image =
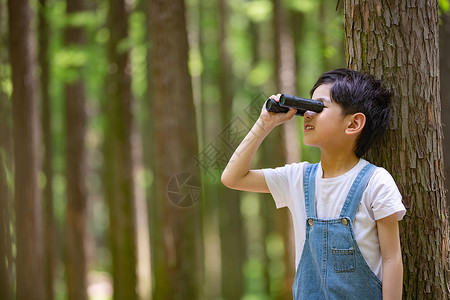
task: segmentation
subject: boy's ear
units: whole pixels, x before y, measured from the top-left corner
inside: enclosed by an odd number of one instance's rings
[[[350,116],[348,125],[345,132],[349,135],[359,134],[361,132],[365,125],[366,119],[365,115],[362,113],[356,113]]]

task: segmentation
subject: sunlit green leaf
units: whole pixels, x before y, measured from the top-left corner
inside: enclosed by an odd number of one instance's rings
[[[291,9],[306,13],[311,12],[317,9],[317,8],[320,3],[320,1],[312,0],[304,0],[300,1],[296,0],[287,0],[287,4]]]
[[[272,69],[271,64],[267,61],[262,61],[257,64],[257,65],[249,74],[247,78],[247,82],[251,85],[256,86],[260,86],[270,78],[272,74]]]
[[[66,17],[66,24],[71,26],[80,27],[91,27],[97,25],[97,18],[94,12],[86,11],[82,11],[84,12],[73,13],[67,16]]]
[[[108,28],[105,27],[105,28],[100,29],[96,34],[95,36],[96,42],[100,44],[104,44],[109,40],[110,34]]]
[[[448,0],[440,0],[439,3],[440,8],[443,12],[448,13],[450,9],[450,1]]]
[[[326,58],[332,58],[337,54],[337,50],[336,48],[332,46],[329,46],[325,48],[323,53]]]
[[[245,3],[245,11],[248,17],[255,22],[259,22],[269,20],[272,12],[273,6],[271,1],[265,0],[256,0],[254,1],[249,1]]]
[[[62,49],[56,53],[54,60],[56,67],[64,68],[73,67],[78,67],[82,66],[86,63],[87,57],[86,58],[87,55],[85,51],[72,47],[73,48],[68,48]]]
[[[130,50],[132,47],[132,43],[130,39],[128,37],[127,39],[123,39],[118,42],[118,46],[117,47],[118,53],[123,53]]]

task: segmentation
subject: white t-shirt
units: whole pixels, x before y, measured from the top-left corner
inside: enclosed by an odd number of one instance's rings
[[[406,212],[401,195],[391,175],[383,168],[377,167],[370,180],[363,194],[361,202],[357,210],[353,226],[356,241],[366,261],[373,272],[382,280],[382,260],[377,231],[376,221],[397,212],[398,220],[402,219]],[[290,164],[274,169],[262,169],[269,189],[275,201],[277,208],[288,207],[292,216],[294,229],[296,256],[295,263],[297,267],[301,256],[305,240],[306,211],[305,211],[303,174],[304,162]],[[357,165],[345,174],[332,178],[322,178],[323,172],[320,162],[317,170],[316,179],[315,202],[317,219],[333,219],[338,218],[347,195],[354,180],[363,167],[369,163],[361,158]]]

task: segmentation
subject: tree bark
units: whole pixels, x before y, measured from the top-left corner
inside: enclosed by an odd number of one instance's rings
[[[13,263],[11,248],[11,239],[12,233],[10,229],[10,224],[11,220],[10,215],[11,209],[13,205],[12,198],[12,186],[8,179],[9,174],[12,173],[12,150],[11,105],[9,95],[0,87],[0,183],[0,294],[6,300],[11,300],[13,295],[13,288],[12,267]],[[7,12],[6,1],[0,1],[0,43],[4,45],[9,45],[8,41],[7,20]],[[3,46],[0,50],[0,67],[4,68],[9,63],[8,56],[8,48]],[[0,82],[7,80],[6,75],[3,71],[0,75]]]
[[[86,170],[85,136],[86,128],[85,95],[85,90],[81,67],[73,67],[73,72],[77,74],[75,79],[71,82],[67,82],[64,87],[65,103],[66,149],[66,174],[67,204],[66,213],[65,256],[66,278],[68,297],[69,300],[80,300],[87,299],[87,274],[86,251],[86,219],[87,209]],[[70,25],[65,29],[64,38],[65,47],[77,47],[82,48],[84,44],[84,35],[83,28]],[[68,17],[83,11],[84,5],[83,0],[66,0],[66,12]]]
[[[220,199],[218,203],[218,208],[221,251],[221,296],[227,299],[240,299],[244,293],[244,283],[243,268],[246,255],[244,230],[240,207],[240,196],[239,192],[229,189],[219,183],[217,190]],[[220,104],[221,128],[226,128],[230,123],[232,119],[233,92],[231,70],[231,62],[227,46],[228,7],[226,0],[219,0],[217,8],[218,9],[219,57],[219,72],[218,81],[220,96]],[[227,152],[224,144],[222,151]]]
[[[197,50],[203,66],[202,71],[193,78],[193,85],[194,99],[198,99],[200,103],[196,102],[196,116],[198,128],[200,154],[222,128],[222,121],[217,121],[217,116],[221,116],[221,107],[212,103],[208,103],[210,98],[210,90],[206,88],[211,85],[218,86],[218,80],[219,60],[210,57],[217,57],[219,49],[219,36],[217,12],[218,2],[209,2],[198,0],[195,5],[197,9],[189,11],[188,20],[191,20],[188,29],[191,52]],[[224,271],[222,267],[223,262],[221,233],[220,228],[220,218],[218,208],[224,196],[220,192],[220,180],[208,168],[206,164],[201,170],[202,194],[203,199],[208,199],[202,206],[202,216],[204,231],[204,249],[205,255],[204,260],[205,268],[204,299],[214,299],[222,297]],[[197,164],[201,165],[200,159]]]
[[[40,200],[37,182],[38,164],[39,157],[38,152],[38,117],[35,78],[35,63],[30,25],[32,18],[28,0],[9,0],[8,5],[10,37],[9,35],[10,46],[9,51],[11,63],[13,91],[12,96],[14,146],[14,201],[16,225],[15,229],[16,237],[16,267],[17,299],[46,299],[44,290],[42,268],[43,264],[42,257],[42,226]]]
[[[188,69],[188,47],[184,0],[167,1],[150,0],[150,25],[152,41],[154,93],[153,112],[156,148],[155,185],[157,195],[152,206],[152,261],[154,281],[154,290],[153,299],[202,299],[203,266],[202,227],[199,200],[200,195],[199,174],[194,159],[198,151],[197,144],[196,121],[193,101],[191,81]]]
[[[401,224],[401,235],[404,269],[404,299],[447,299],[449,295],[449,232],[445,193],[441,116],[438,40],[438,1],[384,1],[345,0],[345,18],[346,52],[348,66],[353,69],[366,71],[378,78],[382,77],[393,92],[393,118],[385,138],[381,145],[374,147],[367,157],[371,161],[388,169],[396,181],[403,196],[403,201],[408,210],[407,214]]]
[[[109,63],[106,92],[107,98],[106,102],[107,112],[106,148],[105,167],[106,193],[110,211],[110,237],[112,253],[114,289],[114,299],[137,299],[137,275],[136,220],[132,147],[133,125],[133,103],[131,85],[129,49],[122,49],[118,47],[128,38],[128,8],[124,0],[109,0],[109,9],[108,24],[110,35],[108,46],[108,59]]]
[[[440,40],[439,44],[440,46],[440,64],[441,88],[442,112],[441,114],[443,126],[444,140],[444,156],[446,180],[446,188],[450,188],[450,83],[450,59],[450,12],[442,12],[441,17],[440,34],[439,32]],[[447,209],[450,209],[450,201],[447,200]]]
[[[39,44],[38,61],[40,68],[40,92],[41,98],[42,128],[44,149],[43,168],[43,172],[45,176],[46,182],[43,193],[43,228],[44,240],[43,244],[44,250],[44,270],[45,274],[44,279],[48,300],[53,300],[54,296],[53,279],[54,277],[55,263],[57,255],[55,240],[55,234],[53,202],[53,191],[52,187],[53,175],[53,141],[51,129],[51,122],[52,118],[51,111],[51,100],[49,92],[49,73],[50,69],[49,62],[47,57],[48,53],[49,39],[49,26],[46,16],[46,12],[48,8],[46,0],[39,0],[38,39]]]
[[[275,27],[274,36],[275,53],[276,87],[279,93],[283,93],[296,95],[296,85],[295,81],[296,75],[296,68],[294,39],[292,29],[287,22],[288,15],[281,0],[274,0],[274,23]],[[285,273],[283,297],[292,298],[292,286],[295,275],[295,255],[294,234],[292,224],[291,214],[285,209],[277,211],[276,221],[283,238],[285,254]],[[299,162],[301,158],[301,150],[298,134],[298,129],[297,118],[294,118],[282,125],[282,138],[285,161],[284,163],[290,163]]]
[[[145,112],[145,117],[140,124],[140,131],[148,134],[142,134],[142,158],[146,173],[145,180],[150,183],[146,185],[145,195],[146,193],[146,204],[147,208],[145,212],[147,219],[147,235],[149,251],[149,256],[147,257],[149,265],[148,272],[148,298],[151,298],[153,288],[153,284],[152,280],[153,276],[152,256],[153,258],[151,234],[153,235],[151,231],[152,227],[152,213],[156,210],[152,209],[152,205],[155,201],[155,194],[154,181],[149,179],[153,177],[156,161],[155,148],[153,145],[155,140],[154,135],[154,124],[152,116],[152,110],[153,101],[148,99],[154,99],[153,87],[152,64],[152,49],[151,44],[147,49],[146,57],[147,87],[145,95],[143,99],[141,99],[141,105]],[[145,33],[145,40],[150,42],[150,20],[149,1],[143,1],[141,4],[145,13],[145,24],[146,28]],[[139,264],[140,268],[143,265]]]
[[[10,269],[13,262],[12,258],[11,249],[10,214],[10,208],[12,205],[12,196],[10,187],[8,183],[8,174],[6,173],[12,171],[8,162],[11,158],[10,139],[10,129],[8,125],[9,119],[7,113],[10,113],[10,109],[7,104],[8,102],[8,96],[0,90],[0,166],[2,167],[0,171],[0,260],[0,294],[7,300],[11,299],[12,293],[11,294],[12,281]],[[4,62],[0,57],[0,65]]]

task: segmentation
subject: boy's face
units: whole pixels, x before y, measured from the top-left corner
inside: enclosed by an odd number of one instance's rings
[[[323,112],[319,113],[308,111],[304,114],[304,140],[305,145],[315,146],[320,148],[322,150],[329,150],[334,151],[339,150],[343,143],[348,143],[347,135],[345,133],[348,123],[347,117],[343,115],[341,106],[336,103],[331,101],[331,95],[330,91],[333,84],[323,84],[316,88],[311,99],[322,101],[324,104]]]

